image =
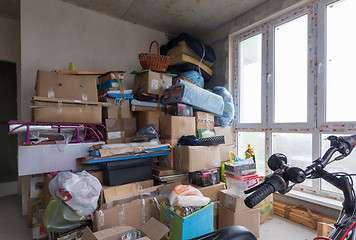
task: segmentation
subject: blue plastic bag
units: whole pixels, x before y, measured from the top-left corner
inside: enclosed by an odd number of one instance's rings
[[[212,92],[223,97],[224,105],[223,115],[221,116],[215,115],[214,119],[215,123],[215,126],[230,126],[233,122],[235,113],[235,109],[233,101],[233,98],[229,92],[225,87],[219,86],[215,86]]]
[[[198,73],[200,72],[194,71],[186,71],[188,72],[184,72],[179,75],[186,78],[187,78],[194,83],[199,86],[203,88],[204,86],[204,78]]]

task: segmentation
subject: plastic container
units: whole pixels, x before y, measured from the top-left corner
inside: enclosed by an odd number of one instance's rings
[[[256,174],[248,174],[250,175],[246,175],[234,177],[229,175],[225,175],[227,186],[228,191],[232,194],[237,196],[241,198],[244,198],[248,195],[243,192],[246,190],[251,188],[255,186],[259,183],[259,176]]]

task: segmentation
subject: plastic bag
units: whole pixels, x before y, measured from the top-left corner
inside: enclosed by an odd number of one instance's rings
[[[188,72],[184,72],[179,75],[188,79],[199,86],[203,88],[204,86],[204,78],[198,73],[200,72],[194,71],[186,71]]]
[[[215,86],[212,92],[223,97],[224,102],[224,106],[223,115],[221,116],[215,115],[214,119],[215,123],[215,126],[230,126],[233,122],[235,113],[235,109],[232,96],[230,94],[228,90],[224,87],[220,86]]]
[[[44,225],[47,231],[50,232],[57,233],[62,232],[66,232],[79,227],[88,219],[83,216],[81,216],[75,212],[67,205],[61,200],[57,198],[51,200],[44,213],[43,218]]]
[[[170,205],[174,206],[185,207],[191,207],[189,206],[196,207],[203,206],[207,205],[210,201],[210,198],[206,197],[203,196],[201,192],[197,189],[189,185],[179,185],[174,188],[169,197],[169,199]]]
[[[85,171],[76,173],[68,172],[60,172],[49,184],[49,188],[51,195],[58,198],[62,200],[75,211],[79,214],[83,216],[87,216],[94,212],[97,207],[97,203],[100,193],[102,187],[98,179]]]

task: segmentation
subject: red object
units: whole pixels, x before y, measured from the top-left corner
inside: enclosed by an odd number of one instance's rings
[[[60,188],[59,191],[61,195],[64,202],[66,202],[72,199],[72,196],[69,192],[62,188]]]

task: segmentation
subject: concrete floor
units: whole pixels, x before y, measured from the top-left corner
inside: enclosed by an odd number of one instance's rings
[[[21,198],[15,195],[11,196],[5,197],[0,198],[0,212],[2,213],[2,217],[0,219],[0,239],[28,239],[32,239],[32,233],[31,229],[27,228],[27,218],[21,216]],[[286,239],[291,240],[312,240],[316,235],[316,231],[280,217],[274,215],[273,219],[270,220],[264,223],[260,226],[260,235],[259,240],[272,240],[270,239],[278,240],[282,240]]]

